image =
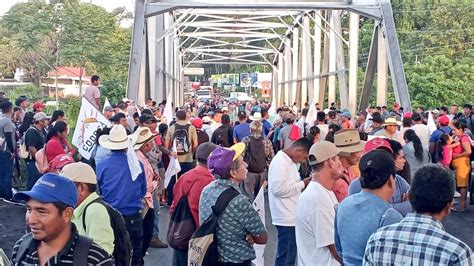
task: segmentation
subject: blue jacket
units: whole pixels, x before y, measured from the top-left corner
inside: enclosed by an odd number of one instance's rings
[[[142,172],[135,181],[132,180],[130,170],[128,166],[126,153],[121,151],[112,151],[111,155],[101,160],[97,166],[97,178],[99,190],[105,202],[118,210],[123,216],[130,216],[139,212],[142,208],[142,200],[146,193],[146,181],[143,166],[140,162]]]

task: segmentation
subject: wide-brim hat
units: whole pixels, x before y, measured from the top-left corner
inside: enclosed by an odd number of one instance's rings
[[[355,129],[342,129],[344,130],[337,131],[334,136],[334,143],[341,152],[340,156],[350,156],[351,153],[363,151],[365,146],[366,142],[360,139],[359,131]]]
[[[383,126],[400,126],[401,124],[400,120],[399,122],[395,117],[389,117],[387,118],[386,118],[384,123]]]
[[[262,116],[260,112],[256,112],[248,118],[253,121],[258,121],[262,120]]]
[[[135,135],[135,141],[133,146],[134,150],[138,150],[144,145],[155,138],[157,135],[158,134],[153,134],[149,128],[145,127],[141,127],[137,129],[133,135]]]
[[[103,147],[110,150],[122,150],[128,148],[129,144],[129,141],[132,140],[132,143],[135,143],[134,138],[137,137],[132,134],[133,135],[128,136],[124,127],[120,124],[116,125],[113,125],[108,135],[103,135],[99,137],[99,144]]]

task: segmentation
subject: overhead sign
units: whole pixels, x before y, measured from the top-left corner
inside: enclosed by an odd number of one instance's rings
[[[184,74],[185,75],[189,75],[200,76],[204,75],[204,68],[186,68],[183,70]]]

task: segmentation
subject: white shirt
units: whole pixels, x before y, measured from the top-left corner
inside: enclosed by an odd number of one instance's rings
[[[429,150],[429,143],[431,135],[428,126],[423,124],[416,124],[412,126],[411,129],[415,131],[416,135],[420,138],[421,144],[422,142],[423,147]]]
[[[297,166],[287,154],[282,151],[279,151],[272,160],[269,167],[268,177],[269,197],[269,203],[273,225],[282,226],[295,226],[296,222],[296,207],[298,199],[305,186],[304,182],[301,179],[298,172]]]
[[[322,141],[320,140],[325,140],[326,137],[329,131],[329,125],[325,124],[317,124],[317,126],[320,130],[320,136],[319,140]]]
[[[334,258],[327,247],[334,243],[334,231],[335,209],[338,202],[334,192],[325,188],[319,182],[311,181],[308,186],[301,195],[298,201],[296,215],[296,238],[298,262],[298,266],[319,265],[323,266],[330,265],[340,265],[338,261]]]
[[[218,128],[223,125],[221,124],[223,123],[219,123],[213,120],[212,121],[210,125],[211,137],[212,137],[213,132]]]

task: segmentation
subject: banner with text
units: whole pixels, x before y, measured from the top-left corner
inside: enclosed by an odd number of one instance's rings
[[[89,102],[86,98],[82,97],[81,106],[74,133],[72,141],[72,144],[76,146],[81,156],[88,160],[91,158],[91,155],[96,145],[96,132],[98,128],[103,128],[111,126],[111,122],[97,109]]]

